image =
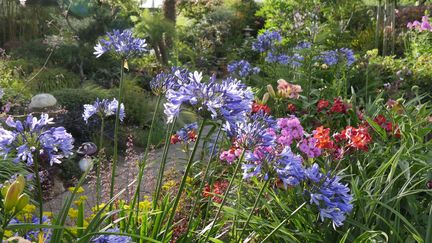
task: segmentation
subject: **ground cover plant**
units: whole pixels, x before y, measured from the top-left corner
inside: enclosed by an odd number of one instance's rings
[[[432,31],[427,2],[342,0],[332,1],[309,0],[219,1],[162,1],[162,10],[132,1],[63,1],[44,4],[31,1],[0,1],[0,5],[7,7],[8,22],[25,30],[30,24],[18,21],[31,10],[50,14],[33,17],[47,22],[47,30],[40,29],[32,34],[16,33],[2,25],[8,31],[0,40],[0,105],[0,239],[5,242],[353,242],[432,242],[432,120],[430,60]]]

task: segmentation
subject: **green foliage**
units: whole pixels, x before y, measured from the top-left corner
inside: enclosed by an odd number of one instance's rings
[[[52,92],[58,90],[69,88],[77,88],[80,84],[80,79],[78,75],[63,68],[48,68],[37,74],[35,72],[31,74],[32,77],[35,76],[30,83],[30,88],[36,92]]]

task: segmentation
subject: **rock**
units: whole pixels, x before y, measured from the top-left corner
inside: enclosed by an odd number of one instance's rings
[[[31,99],[31,103],[29,104],[29,108],[32,109],[43,109],[52,107],[56,105],[57,104],[57,100],[56,99],[53,95],[45,93],[41,93],[43,94],[38,94],[32,97]]]

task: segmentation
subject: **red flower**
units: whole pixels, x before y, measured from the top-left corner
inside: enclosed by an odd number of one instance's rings
[[[180,142],[179,136],[176,134],[175,134],[171,136],[170,141],[171,144],[178,144],[176,143]]]
[[[327,100],[321,99],[317,104],[317,111],[319,112],[323,110],[329,106],[329,101]]]
[[[189,131],[188,134],[188,139],[192,142],[196,140],[197,139],[197,135],[195,131],[193,130],[191,131]]]
[[[374,120],[374,122],[375,122],[379,125],[381,126],[388,121],[386,119],[383,115],[378,115]]]
[[[430,180],[429,182],[428,180],[427,187],[428,189],[432,189],[432,180]]]
[[[320,126],[313,132],[315,140],[316,139],[317,139],[317,143],[316,146],[321,149],[331,149],[335,146],[334,145],[333,141],[331,141],[330,136],[330,128],[325,128],[322,126]]]
[[[288,104],[287,108],[289,112],[294,113],[296,110],[296,106],[293,104]]]
[[[347,111],[349,107],[346,103],[344,103],[340,97],[336,98],[335,98],[332,106],[330,110],[331,112],[336,113],[347,113]]]
[[[347,126],[341,133],[344,137],[348,139],[348,146],[358,149],[366,151],[368,150],[368,145],[372,140],[372,138],[368,131],[368,129],[369,128],[360,126],[359,128],[355,128],[350,126]]]
[[[271,113],[271,109],[266,105],[262,104],[259,104],[254,101],[252,105],[252,113],[258,113],[259,111],[263,111],[264,113],[269,114]]]
[[[213,191],[207,183],[205,186],[202,193],[204,197],[212,197],[212,199],[214,202],[221,203],[222,201],[222,197],[221,197],[225,192],[228,187],[228,183],[229,184],[227,180],[217,180],[213,185]]]

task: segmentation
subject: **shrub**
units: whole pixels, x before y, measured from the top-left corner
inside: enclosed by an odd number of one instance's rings
[[[78,75],[63,68],[48,68],[37,74],[36,76],[34,72],[30,75],[35,77],[30,83],[30,87],[37,92],[51,92],[57,90],[68,88],[77,88],[80,84],[80,79]]]

